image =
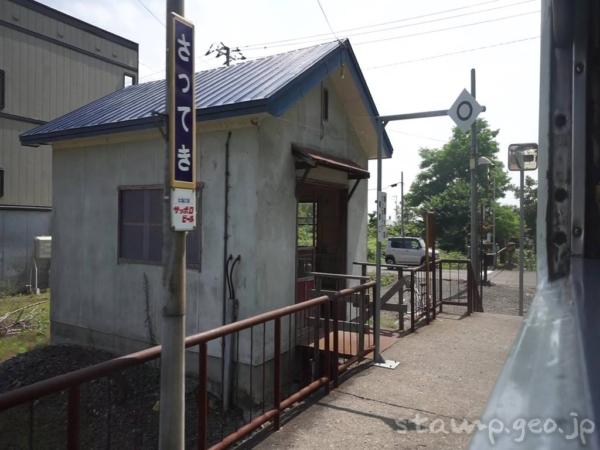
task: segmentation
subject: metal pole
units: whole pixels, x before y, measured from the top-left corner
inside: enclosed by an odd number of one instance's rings
[[[496,226],[495,203],[495,174],[492,180],[492,250],[494,254],[493,261],[493,265],[494,271],[497,263],[496,258]]]
[[[377,227],[376,250],[376,277],[374,315],[373,321],[374,325],[375,342],[374,359],[374,363],[384,363],[385,361],[381,355],[380,350],[380,323],[381,301],[380,295],[381,281],[381,242],[379,238],[380,220],[380,214],[377,214]],[[377,143],[377,199],[379,200],[382,189],[382,159],[383,131],[384,123],[377,117],[377,132],[378,136]]]
[[[519,316],[523,316],[524,288],[523,284],[524,268],[524,241],[525,237],[524,226],[524,211],[523,207],[524,185],[524,173],[522,161],[521,160],[520,181],[520,194],[519,199],[520,221],[520,231],[519,254],[519,306],[518,308]]]
[[[404,225],[404,189],[403,170],[401,173],[401,183],[400,181],[401,189],[401,236],[403,237],[405,236]]]
[[[470,167],[470,257],[472,264],[474,281],[477,287],[479,285],[480,267],[479,263],[478,220],[477,201],[478,203],[477,180],[477,126],[475,121],[471,127],[471,155],[469,169]],[[476,99],[476,76],[475,69],[471,69],[471,95]]]
[[[161,335],[162,352],[161,359],[159,437],[159,449],[164,450],[184,450],[185,362],[185,349],[184,345],[185,333],[186,279],[186,233],[171,231],[170,220],[170,197],[169,142],[166,144],[163,220],[163,293],[165,299]],[[170,55],[170,37],[172,33],[171,12],[184,15],[184,0],[167,0],[166,15],[167,30],[166,37],[166,77],[168,86],[173,73]],[[170,89],[167,89],[167,105],[171,105]]]

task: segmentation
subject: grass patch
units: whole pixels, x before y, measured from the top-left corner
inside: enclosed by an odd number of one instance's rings
[[[49,307],[50,293],[48,292],[36,296],[28,295],[19,295],[0,297],[0,319],[6,318],[0,322],[0,362],[12,357],[20,353],[26,352],[38,347],[49,344],[50,334]],[[5,327],[18,319],[23,328],[12,334],[5,335]],[[20,311],[5,318],[6,315],[21,308],[25,308]]]
[[[396,282],[398,277],[396,274],[386,273],[382,273],[381,276],[381,287],[385,287],[392,284]],[[371,273],[370,275],[369,273],[370,280],[373,281],[376,279],[375,273]]]

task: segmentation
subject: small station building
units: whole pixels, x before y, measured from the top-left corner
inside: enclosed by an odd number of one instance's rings
[[[376,158],[377,138],[375,119],[378,113],[349,41],[330,43],[196,73],[199,202],[199,227],[188,235],[188,274],[187,335],[212,328],[232,319],[223,315],[224,303],[230,302],[226,279],[226,261],[240,257],[231,277],[237,302],[236,317],[240,319],[306,299],[315,282],[307,272],[354,273],[353,261],[366,260],[368,160]],[[53,342],[87,345],[123,354],[160,342],[162,217],[161,201],[165,159],[165,80],[129,86],[21,135],[23,145],[51,145],[53,170],[53,239],[51,327]],[[393,148],[384,134],[384,154],[390,158]],[[214,356],[220,351],[209,349]]]

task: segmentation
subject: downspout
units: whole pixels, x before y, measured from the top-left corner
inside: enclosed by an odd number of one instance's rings
[[[229,185],[230,139],[233,132],[229,131],[225,143],[225,162],[224,185],[224,213],[223,274],[222,299],[222,325],[229,323],[228,312],[228,273],[228,228],[229,224],[228,216],[229,194],[230,187]],[[222,397],[222,406],[223,410],[227,410],[229,406],[230,386],[229,380],[231,375],[231,359],[232,355],[231,346],[231,337],[228,336],[221,339],[222,352],[221,365]]]

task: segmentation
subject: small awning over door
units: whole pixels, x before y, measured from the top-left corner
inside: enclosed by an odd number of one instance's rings
[[[293,145],[292,152],[296,160],[295,165],[296,169],[308,169],[320,166],[342,171],[348,173],[348,178],[357,180],[370,178],[368,170],[362,168],[354,162],[348,159],[340,158],[315,150],[304,147]]]

